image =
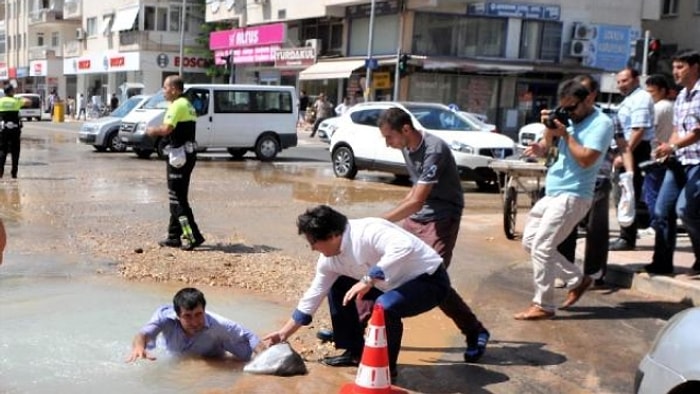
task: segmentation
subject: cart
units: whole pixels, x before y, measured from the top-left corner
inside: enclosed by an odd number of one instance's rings
[[[497,179],[503,179],[503,184],[499,185],[501,191],[503,195],[503,222],[505,235],[509,239],[513,239],[516,237],[515,230],[517,211],[517,198],[519,193],[523,193],[529,196],[532,207],[537,201],[541,197],[544,185],[543,179],[546,173],[547,169],[543,163],[537,162],[528,162],[523,160],[513,159],[496,159],[489,162],[489,167],[498,173],[504,174]]]

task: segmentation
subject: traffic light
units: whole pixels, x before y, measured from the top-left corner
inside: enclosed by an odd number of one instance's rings
[[[398,64],[399,74],[401,78],[405,77],[408,73],[408,61],[410,58],[410,56],[404,53],[400,54]]]
[[[647,74],[653,74],[657,72],[659,60],[661,56],[661,49],[662,45],[660,39],[653,38],[649,40],[647,51]]]

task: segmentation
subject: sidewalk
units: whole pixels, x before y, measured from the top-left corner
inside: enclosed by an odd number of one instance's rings
[[[632,251],[609,251],[608,270],[606,276],[606,282],[620,287],[629,288],[644,293],[673,301],[687,303],[695,306],[700,305],[700,275],[690,275],[690,268],[694,264],[695,258],[691,248],[690,241],[686,233],[679,233],[674,258],[674,264],[675,272],[673,276],[651,275],[639,272],[643,266],[651,262],[654,244],[654,237],[650,235],[642,235],[637,241],[637,248]],[[615,238],[619,230],[616,219],[611,215],[611,238]],[[577,256],[583,256],[585,242],[585,238],[579,238],[577,248]]]

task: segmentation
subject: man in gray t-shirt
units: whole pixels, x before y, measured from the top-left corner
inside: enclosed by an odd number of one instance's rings
[[[381,115],[378,124],[387,146],[402,150],[413,186],[406,196],[396,207],[381,216],[392,222],[402,221],[402,226],[432,247],[443,259],[445,267],[449,267],[458,235],[464,202],[462,187],[455,160],[447,143],[438,137],[427,133],[423,133],[415,128],[410,114],[401,108],[396,107],[385,110]],[[490,334],[455,290],[450,287],[447,297],[438,307],[455,323],[466,338],[467,347],[463,357],[466,362],[477,362],[485,352]]]

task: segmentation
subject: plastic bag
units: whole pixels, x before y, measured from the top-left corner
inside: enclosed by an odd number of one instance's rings
[[[286,342],[282,342],[271,346],[259,354],[250,362],[244,367],[243,371],[256,374],[266,374],[280,376],[302,375],[308,373],[305,364],[301,356]]]
[[[629,226],[634,222],[635,216],[635,195],[633,183],[633,173],[626,172],[619,175],[619,182],[621,193],[617,209],[617,217],[619,225],[625,227]]]
[[[175,168],[181,168],[185,164],[187,160],[184,145],[176,148],[171,147],[168,160],[170,165]]]

